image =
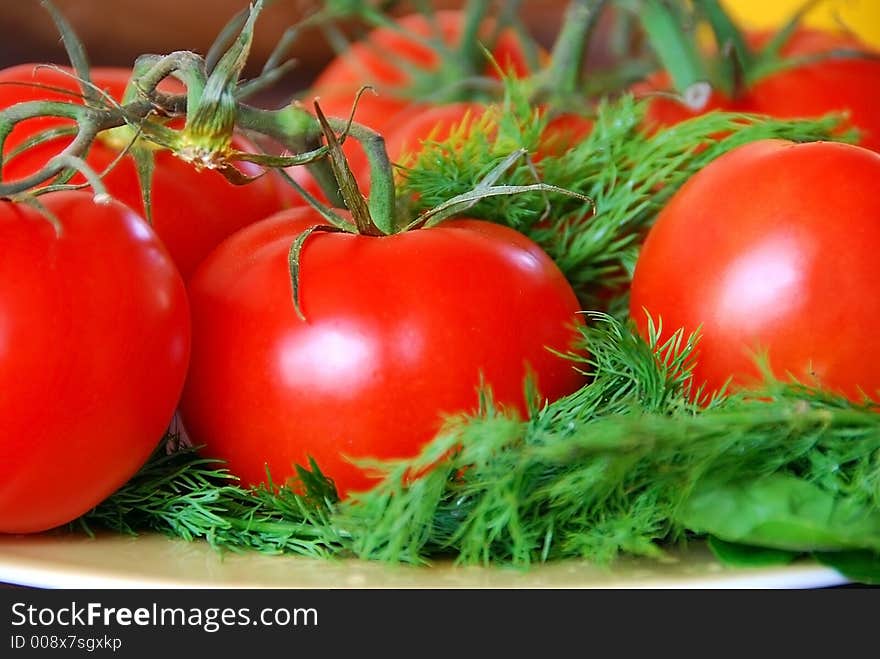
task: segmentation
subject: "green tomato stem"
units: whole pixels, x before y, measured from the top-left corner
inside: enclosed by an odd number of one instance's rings
[[[465,75],[469,74],[474,75],[478,70],[477,63],[481,61],[482,55],[479,38],[479,31],[488,13],[490,3],[485,0],[470,0],[465,7],[459,49],[459,59],[461,70],[457,73]]]
[[[31,175],[10,183],[0,183],[0,197],[6,197],[18,194],[41,184],[64,170],[70,158],[83,156],[87,151],[100,130],[124,124],[124,120],[119,114],[108,111],[100,111],[77,104],[62,102],[32,101],[14,105],[0,112],[0,154],[8,136],[17,124],[28,119],[43,116],[53,116],[71,119],[77,122],[78,129],[76,135],[70,144],[38,171]]]
[[[84,99],[90,105],[101,105],[100,91],[91,83],[90,68],[85,48],[73,29],[60,11],[48,0],[42,0],[41,4],[50,14],[60,34],[72,66],[79,80]]]
[[[676,90],[684,94],[697,83],[707,81],[708,76],[693,38],[687,32],[682,23],[681,7],[669,5],[661,0],[645,0],[640,6],[640,18],[653,48],[670,77]]]
[[[368,203],[369,212],[373,222],[383,234],[389,235],[398,231],[395,219],[396,213],[396,193],[392,165],[386,149],[384,137],[377,132],[362,125],[345,120],[328,118],[328,122],[332,129],[347,134],[358,141],[363,148],[369,162],[370,192]]]
[[[278,110],[263,110],[244,104],[238,104],[237,123],[239,127],[256,132],[271,138],[293,153],[305,153],[319,149],[322,142],[322,133],[319,125],[314,116],[299,105],[292,104]],[[329,163],[325,157],[305,165],[332,204],[337,207],[343,204],[338,185]]]
[[[721,57],[717,59],[721,69],[718,73],[716,82],[727,95],[732,98],[738,97],[742,92],[745,85],[746,72],[750,71],[752,64],[752,58],[749,48],[741,31],[721,6],[717,0],[695,0],[695,6],[704,15],[712,29]]]
[[[552,93],[568,95],[576,93],[579,89],[586,51],[596,24],[603,8],[607,4],[607,0],[573,0],[566,9],[560,33],[554,44],[549,71],[549,82]]]
[[[186,88],[187,108],[200,102],[206,82],[204,63],[199,56],[189,51],[177,51],[164,56],[145,55],[138,58],[133,68],[134,75],[123,96],[123,103],[127,103],[139,98],[150,98],[156,91],[157,86],[165,79],[172,75],[182,81]]]
[[[341,145],[329,121],[322,111],[317,101],[315,105],[316,114],[329,148],[329,161],[339,185],[339,189],[346,206],[351,213],[352,217],[359,234],[369,236],[379,236],[386,234],[374,223],[366,200],[359,189],[357,182],[349,167]]]

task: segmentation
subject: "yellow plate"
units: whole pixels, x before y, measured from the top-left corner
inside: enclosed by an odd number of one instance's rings
[[[814,588],[848,583],[838,572],[809,561],[797,562],[789,566],[762,568],[727,568],[715,561],[706,547],[700,544],[674,554],[666,561],[624,559],[607,569],[576,560],[535,566],[525,571],[509,568],[454,567],[445,563],[430,567],[400,566],[354,560],[321,560],[290,556],[270,556],[252,552],[244,553],[218,552],[204,542],[187,542],[150,534],[136,537],[108,534],[93,538],[77,535],[0,536],[0,582],[44,588],[335,588],[687,588]]]

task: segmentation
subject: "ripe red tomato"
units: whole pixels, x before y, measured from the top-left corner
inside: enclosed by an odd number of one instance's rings
[[[449,138],[456,127],[465,127],[479,120],[480,116],[485,112],[486,106],[476,102],[458,102],[426,108],[418,108],[406,113],[396,128],[389,131],[386,136],[386,148],[389,157],[393,163],[411,162],[412,156],[420,152],[426,140],[441,142]]]
[[[593,122],[585,116],[569,112],[556,115],[549,120],[543,132],[537,152],[534,156],[534,160],[538,161],[548,155],[560,156],[577,143],[587,138],[593,129]]]
[[[91,509],[128,480],[156,448],[172,418],[183,384],[189,355],[190,323],[184,284],[163,245],[142,218],[117,201],[98,206],[86,192],[56,192],[40,198],[60,224],[60,230],[28,205],[0,202],[0,351],[0,533],[38,532],[66,523]]]
[[[329,63],[312,84],[314,95],[320,95],[326,104],[329,98],[343,96],[349,108],[358,89],[365,85],[374,86],[378,93],[380,112],[366,114],[372,101],[366,94],[362,99],[367,105],[360,117],[361,122],[380,131],[391,125],[395,118],[391,98],[396,97],[398,111],[406,108],[410,102],[405,92],[413,82],[412,71],[433,72],[442,66],[442,54],[425,41],[434,38],[449,47],[455,47],[462,36],[464,12],[460,10],[444,10],[435,12],[432,19],[419,12],[395,19],[399,29],[380,27],[373,30],[361,41],[356,42]],[[494,39],[491,50],[495,60],[502,69],[523,78],[530,73],[528,59],[518,36],[512,30],[505,30],[493,38],[491,24],[487,22],[484,26],[481,35],[483,39]],[[484,69],[488,75],[498,77],[492,63],[487,62]]]
[[[791,69],[762,78],[753,85],[749,93],[751,111],[783,118],[801,118],[818,117],[834,112],[847,112],[850,124],[861,131],[859,145],[880,152],[880,53],[869,51],[868,46],[847,35],[835,35],[817,30],[798,30],[789,40],[783,51],[786,56],[804,57],[829,52],[836,49],[848,48],[866,52],[865,58],[832,58],[804,64]],[[765,41],[768,35],[759,35],[759,41]]]
[[[152,190],[152,226],[165,244],[184,277],[188,277],[205,255],[224,238],[239,228],[269,215],[289,205],[290,192],[278,175],[272,172],[245,186],[235,186],[216,171],[198,170],[169,151],[157,151]],[[76,80],[60,72],[26,63],[0,71],[0,110],[27,100],[76,100],[69,95],[47,89],[44,85],[79,92]],[[16,180],[37,171],[70,142],[70,137],[62,137],[29,150],[5,163],[2,171],[5,181]],[[127,157],[103,179],[110,194],[143,215],[144,209],[134,161]],[[131,74],[131,70],[118,68],[94,68],[92,72],[93,82],[117,100],[121,99]],[[114,144],[111,137],[100,136],[89,151],[86,161],[100,173],[117,157],[124,144]],[[47,118],[28,121],[16,127],[5,144],[4,155],[40,130],[69,123],[59,119]],[[250,163],[241,163],[239,169],[248,176],[258,175],[262,169]],[[254,150],[253,145],[237,136],[233,145],[240,150]]]
[[[500,404],[525,413],[523,382],[527,371],[534,373],[541,394],[551,400],[576,390],[585,380],[572,364],[547,348],[566,350],[573,340],[578,308],[573,291],[553,262],[531,241],[508,227],[466,219],[385,237],[318,233],[307,238],[302,253],[301,300],[305,321],[297,316],[291,298],[288,252],[294,238],[321,220],[309,209],[294,209],[246,228],[225,241],[204,262],[189,283],[193,322],[193,358],[180,408],[184,425],[195,443],[206,445],[205,454],[226,460],[231,471],[249,485],[265,481],[267,465],[276,484],[293,475],[293,463],[305,465],[311,455],[342,493],[368,488],[376,482],[349,459],[412,457],[440,429],[443,415],[476,410],[481,373]]]
[[[676,124],[715,110],[735,112],[747,112],[748,108],[742,99],[732,99],[718,90],[712,90],[702,107],[696,108],[689,106],[672,94],[672,79],[666,71],[657,71],[632,87],[632,91],[637,96],[651,96],[645,112],[644,125],[651,131]]]
[[[354,117],[357,122],[383,134],[390,133],[415,114],[430,111],[434,104],[416,101],[412,97],[413,71],[434,72],[442,66],[442,55],[425,40],[437,37],[447,46],[454,47],[462,36],[464,13],[460,10],[435,11],[436,27],[425,14],[417,13],[395,18],[400,29],[385,27],[375,28],[363,40],[351,44],[350,48],[332,60],[316,78],[306,96],[305,106],[310,109],[316,98],[326,116],[348,118],[360,89],[366,85],[372,86],[374,91],[367,91],[360,96]],[[502,70],[523,78],[530,73],[526,51],[518,36],[512,30],[504,30],[495,36],[491,23],[487,22],[481,34],[484,39],[494,39],[491,50],[493,57]],[[358,142],[352,138],[342,147],[355,173],[366,170],[366,155]],[[303,167],[291,167],[287,172],[310,193],[324,201],[325,196],[309,173]],[[498,73],[491,62],[487,61],[484,70],[488,76],[498,78]],[[457,84],[459,80],[450,80],[446,84]]]
[[[454,129],[465,127],[478,120],[487,107],[483,104],[474,102],[459,102],[428,107],[414,106],[400,113],[400,119],[397,126],[388,130],[385,139],[385,148],[391,162],[396,165],[412,165],[428,140],[440,142],[449,138]],[[365,195],[370,191],[370,183],[369,164],[363,151],[354,151],[349,154],[349,163]]]
[[[693,380],[714,392],[731,376],[735,386],[752,386],[759,374],[754,362],[755,352],[766,351],[774,373],[783,378],[790,374],[805,382],[858,399],[864,394],[880,398],[880,299],[873,290],[880,278],[880,199],[873,192],[880,177],[880,154],[856,146],[826,142],[798,144],[777,140],[753,142],[721,157],[694,176],[669,202],[648,234],[635,270],[631,294],[631,315],[646,335],[646,311],[668,332],[683,327],[689,333],[702,328]]]
[[[832,113],[848,112],[850,125],[861,130],[860,145],[880,151],[880,58],[867,46],[847,35],[840,35],[813,29],[801,28],[792,35],[782,49],[782,56],[794,58],[814,56],[840,49],[847,49],[864,52],[866,57],[830,57],[800,64],[760,78],[736,98],[730,98],[717,90],[713,91],[705,106],[699,109],[689,108],[676,99],[660,95],[652,98],[647,108],[645,123],[651,129],[668,126],[715,109],[763,114],[779,118],[816,118]],[[662,71],[654,74],[633,89],[638,95],[671,89],[669,75]],[[772,35],[766,33],[748,34],[749,43],[755,48],[764,45]]]
[[[429,107],[413,106],[400,113],[397,125],[386,132],[385,145],[388,156],[392,163],[404,166],[412,165],[415,161],[427,142],[442,142],[448,139],[454,131],[470,131],[488,109],[485,104],[474,102],[456,102]],[[592,122],[585,117],[569,113],[556,116],[548,122],[537,151],[533,156],[536,162],[549,154],[558,155],[586,136],[592,129]],[[364,192],[369,191],[369,165],[366,159],[353,154],[349,161]]]

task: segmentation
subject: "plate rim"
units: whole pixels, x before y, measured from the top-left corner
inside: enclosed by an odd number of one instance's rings
[[[698,558],[697,567],[706,566],[705,572],[694,575],[663,574],[656,559],[625,558],[613,565],[611,579],[577,580],[571,583],[543,583],[539,578],[553,570],[570,569],[574,575],[596,569],[596,564],[575,559],[535,565],[525,570],[504,566],[456,566],[440,563],[433,567],[386,564],[352,558],[315,559],[290,554],[271,556],[254,551],[219,553],[201,538],[189,541],[156,533],[145,533],[135,537],[112,533],[99,535],[92,539],[72,534],[54,536],[0,536],[0,584],[16,587],[51,589],[357,589],[393,589],[506,588],[531,589],[780,589],[824,588],[845,585],[852,582],[838,571],[811,558],[798,559],[793,563],[777,566],[733,567],[724,565],[708,555],[705,543],[693,542],[676,559],[686,566],[690,555]],[[354,573],[348,581],[336,583],[279,583],[274,585],[252,578],[235,583],[207,578],[208,565],[224,560],[261,562],[275,559],[287,561],[302,570],[329,560],[339,570],[353,569]],[[151,552],[179,548],[191,551],[206,561],[206,573],[184,580],[169,573],[132,570],[128,573],[102,567],[100,557],[102,551],[121,552],[137,546]],[[66,564],[27,553],[29,545],[51,550],[74,546],[78,554],[90,558],[87,565]],[[384,586],[356,573],[363,569],[368,571],[401,570],[390,574],[406,577]],[[480,584],[477,578],[468,584],[467,574],[481,575],[484,581],[498,575],[522,574],[522,582],[512,578],[507,585]],[[455,578],[466,577],[462,582],[439,582],[434,579],[418,579],[436,569],[445,570],[450,574],[461,570]],[[642,579],[632,578],[626,572],[631,566],[636,573],[640,566],[657,569],[658,573]]]

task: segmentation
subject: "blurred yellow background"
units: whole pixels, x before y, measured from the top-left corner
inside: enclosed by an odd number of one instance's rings
[[[806,24],[816,27],[839,29],[842,25],[868,43],[880,49],[880,0],[825,0],[812,9],[805,18]],[[730,10],[734,17],[742,21],[744,25],[756,28],[768,28],[780,25],[805,4],[805,0],[723,0],[723,4]]]

